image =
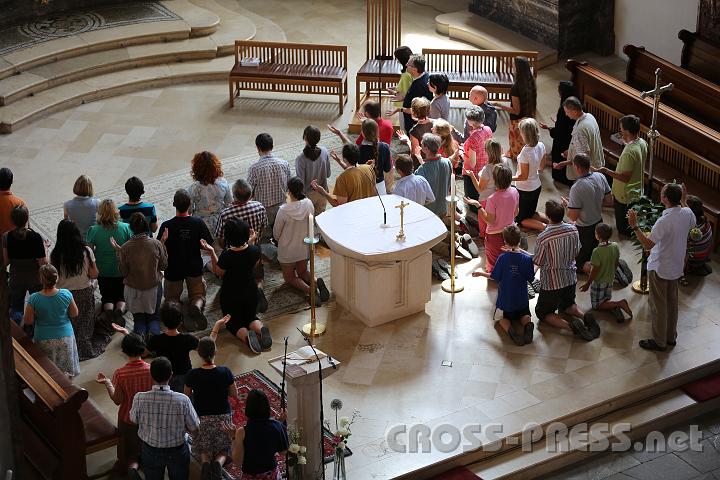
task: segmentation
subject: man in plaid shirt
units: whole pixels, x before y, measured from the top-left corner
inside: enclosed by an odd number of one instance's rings
[[[253,190],[253,195],[255,199],[264,205],[267,213],[268,225],[264,232],[257,232],[261,240],[272,238],[272,229],[278,209],[286,201],[287,185],[288,181],[292,176],[288,162],[275,156],[272,152],[273,148],[273,137],[266,133],[261,133],[256,138],[255,143],[260,158],[248,168],[247,180]]]
[[[185,395],[171,390],[168,383],[172,375],[172,365],[166,357],[158,357],[151,363],[150,370],[154,383],[151,391],[136,393],[130,413],[130,420],[139,426],[138,435],[142,442],[141,461],[146,480],[164,480],[166,467],[171,480],[187,480],[189,476],[190,454],[186,439],[186,432],[196,432],[199,426],[199,419],[189,398]]]

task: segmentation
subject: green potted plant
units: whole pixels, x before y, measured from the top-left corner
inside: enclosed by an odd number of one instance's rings
[[[661,216],[665,208],[663,204],[654,202],[650,197],[644,195],[640,195],[630,208],[637,213],[637,225],[640,230],[644,232],[650,232],[654,224]],[[633,230],[632,237],[633,244],[640,255],[641,272],[640,279],[632,284],[632,288],[636,293],[647,294],[649,290],[647,276],[647,264],[648,252],[644,249]]]

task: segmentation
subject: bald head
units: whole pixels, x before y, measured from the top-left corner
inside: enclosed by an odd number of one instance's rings
[[[481,105],[487,100],[488,92],[485,87],[479,85],[473,86],[470,92],[469,97],[470,102],[474,105]]]

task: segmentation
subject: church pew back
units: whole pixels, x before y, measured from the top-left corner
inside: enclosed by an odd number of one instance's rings
[[[720,85],[720,52],[720,46],[713,44],[702,38],[695,32],[690,32],[687,30],[681,30],[678,34],[678,38],[684,42],[681,58],[681,67],[686,69],[716,84]]]
[[[632,87],[642,91],[652,90],[654,86],[656,69],[661,68],[661,86],[672,81],[674,88],[662,96],[662,102],[716,130],[720,130],[720,86],[713,83],[687,70],[677,66],[645,50],[645,48],[632,45],[625,45],[623,51],[629,58],[627,69],[626,82]]]

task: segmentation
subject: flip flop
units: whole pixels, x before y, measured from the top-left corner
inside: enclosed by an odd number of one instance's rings
[[[255,331],[251,330],[248,333],[248,345],[250,349],[253,353],[259,354],[262,352],[262,348],[258,339]]]
[[[535,328],[533,323],[532,321],[530,322],[524,326],[524,344],[528,344],[532,343],[533,339],[534,329]]]
[[[272,346],[273,341],[268,327],[264,325],[261,329],[260,345],[263,350],[270,350]]]
[[[624,323],[625,321],[624,313],[623,313],[622,309],[618,307],[619,308],[612,308],[611,312],[617,323]]]
[[[582,320],[576,317],[571,316],[568,322],[574,334],[578,336],[587,341],[591,341],[595,338],[585,325]]]
[[[466,233],[466,234],[462,235],[461,237],[463,245],[470,253],[474,258],[478,258],[480,254],[479,248],[470,235]]]
[[[583,318],[583,322],[590,333],[592,334],[593,338],[598,338],[601,332],[599,325],[591,312],[586,312]]]
[[[455,248],[456,256],[458,255],[466,259],[467,260],[471,260],[474,258],[473,257],[469,251],[458,242],[455,242]]]

